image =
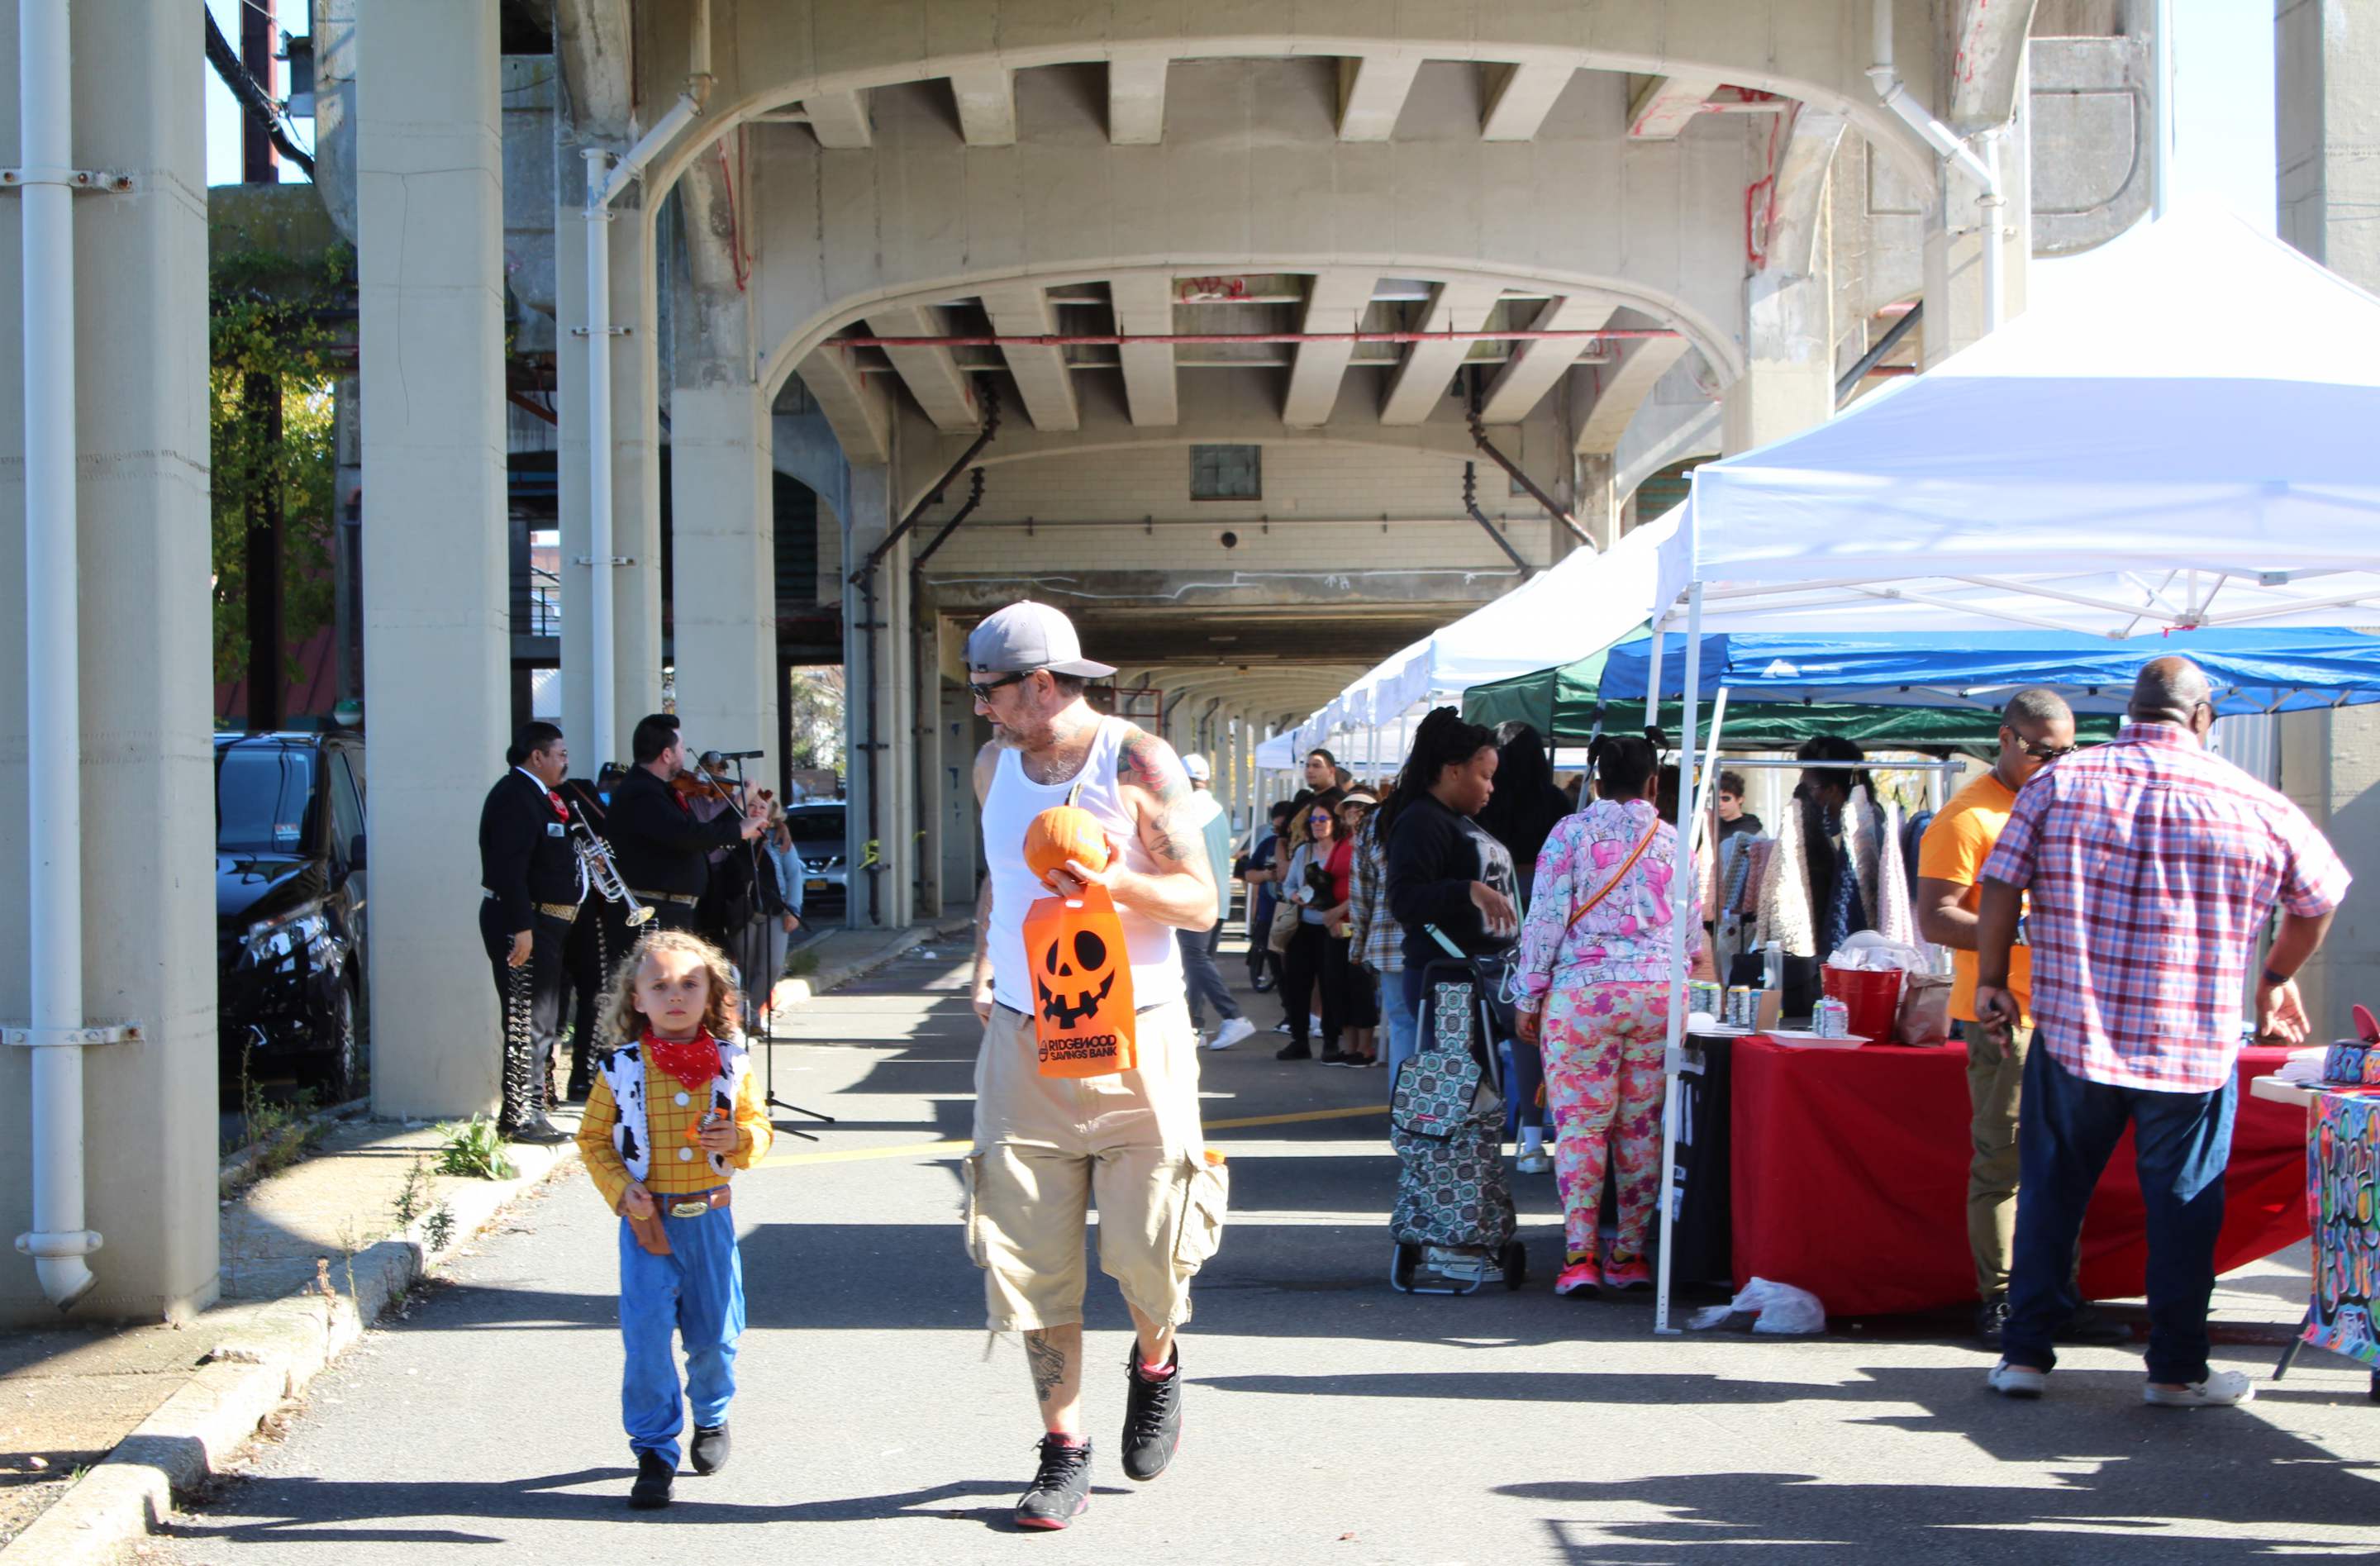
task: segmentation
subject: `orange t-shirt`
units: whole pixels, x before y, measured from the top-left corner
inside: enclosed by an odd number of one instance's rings
[[[1965,886],[1961,906],[1971,913],[1978,909],[1980,874],[2009,819],[2016,795],[1988,771],[1956,793],[1926,830],[1920,845],[1918,875]],[[1955,1020],[1978,1022],[1975,1007],[1979,958],[1973,951],[1953,951],[1954,980],[1949,1012]],[[2012,948],[2010,959],[2010,987],[2017,999],[2026,1026],[2030,1026],[2030,951],[2020,943]]]

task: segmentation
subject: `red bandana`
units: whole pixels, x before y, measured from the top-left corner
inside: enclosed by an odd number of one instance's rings
[[[706,1029],[699,1029],[692,1039],[681,1041],[662,1040],[648,1027],[641,1038],[647,1060],[677,1079],[690,1092],[707,1092],[720,1072],[720,1054],[715,1041]]]
[[[557,791],[548,790],[547,796],[559,819],[566,824],[569,819],[568,809],[563,797]]]

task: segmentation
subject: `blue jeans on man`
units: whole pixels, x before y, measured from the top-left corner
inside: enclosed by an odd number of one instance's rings
[[[2146,1218],[2149,1335],[2146,1373],[2151,1383],[2191,1384],[2208,1378],[2206,1316],[2214,1282],[2214,1253],[2224,1217],[2225,1180],[2237,1101],[2236,1075],[2210,1093],[2168,1092],[2108,1086],[2080,1077],[2058,1062],[2046,1038],[2037,1035],[2025,1062],[2019,1117],[2020,1175],[2008,1318],[2001,1333],[2002,1356],[2008,1364],[2046,1370],[2057,1362],[2051,1337],[2081,1304],[2073,1281],[2075,1249],[2089,1197],[2127,1125],[2133,1131]]]
[[[1232,1021],[1243,1014],[1216,966],[1215,953],[1223,922],[1220,921],[1203,930],[1177,929],[1176,935],[1184,973],[1187,1009],[1194,1031],[1204,1031],[1204,1008],[1212,1004],[1220,1021]]]

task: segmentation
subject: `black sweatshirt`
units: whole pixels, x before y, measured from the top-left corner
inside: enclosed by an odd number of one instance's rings
[[[733,808],[706,822],[695,817],[673,790],[642,766],[629,770],[614,787],[607,828],[621,877],[631,890],[699,897],[709,883],[708,852],[740,842],[743,816]]]
[[[1487,955],[1509,946],[1513,936],[1490,936],[1469,892],[1473,881],[1484,881],[1519,906],[1517,880],[1509,851],[1474,821],[1447,808],[1429,794],[1413,795],[1393,822],[1387,852],[1385,893],[1390,912],[1404,931],[1403,954],[1408,969],[1445,958],[1446,953],[1423,929],[1433,924],[1470,955]]]

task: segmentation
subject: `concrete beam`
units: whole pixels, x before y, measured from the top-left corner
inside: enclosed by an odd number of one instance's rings
[[[1109,61],[1109,132],[1114,145],[1156,145],[1162,140],[1169,58],[1162,55],[1120,56]]]
[[[1628,109],[1627,136],[1631,140],[1674,140],[1701,114],[1701,105],[1720,84],[1718,78],[1707,76],[1661,76],[1651,79],[1634,96]]]
[[[371,843],[370,991],[374,1112],[394,1118],[482,1113],[496,1103],[500,1051],[495,997],[488,984],[468,982],[487,962],[476,931],[455,912],[476,904],[480,870],[475,835],[481,796],[509,739],[506,429],[503,400],[504,305],[498,30],[495,11],[476,0],[420,0],[404,8],[361,8],[358,109],[359,345],[365,441],[364,528],[366,698],[374,746],[367,806]]]
[[[874,141],[866,90],[854,89],[817,92],[802,100],[811,130],[821,148],[829,150],[851,150],[870,148]]]
[[[1983,0],[1957,0],[1951,8],[1950,125],[1965,127],[2003,123],[2015,113],[2018,88],[2027,58],[2027,42],[2034,6]]]
[[[1013,71],[996,65],[984,65],[955,71],[949,79],[955,102],[964,139],[969,146],[1012,146],[1018,140]]]
[[[1283,422],[1293,428],[1319,428],[1330,421],[1353,350],[1350,343],[1311,343],[1297,345],[1282,413]],[[1378,280],[1372,273],[1332,270],[1314,275],[1301,330],[1309,333],[1359,330]]]
[[[826,344],[810,351],[795,370],[825,417],[850,464],[881,464],[891,460],[892,411],[888,395],[880,382],[863,376],[848,352]]]
[[[1482,421],[1490,424],[1519,423],[1573,364],[1589,345],[1586,339],[1536,341],[1516,344],[1513,356],[1500,368],[1491,382],[1482,407]],[[1605,325],[1614,312],[1610,302],[1593,296],[1572,296],[1552,299],[1541,308],[1527,329],[1544,331],[1592,330]]]
[[[755,387],[745,385],[679,386],[674,395],[672,437],[673,542],[675,589],[673,617],[677,709],[690,739],[698,748],[768,750],[749,770],[757,778],[774,779],[777,732],[776,596],[772,493],[766,410]]]
[[[579,136],[589,140],[625,138],[631,129],[635,109],[633,72],[634,31],[630,0],[556,0],[553,10],[555,53],[564,79],[573,127]]]
[[[1644,339],[1626,344],[1612,361],[1592,367],[1586,371],[1595,388],[1592,401],[1576,438],[1575,449],[1582,455],[1610,455],[1618,450],[1622,437],[1660,379],[1684,357],[1688,345],[1682,339]]]
[[[1123,345],[1119,350],[1132,422],[1136,425],[1172,425],[1179,420],[1179,406],[1172,345]],[[1165,334],[1172,327],[1172,298],[1168,278],[1153,273],[1137,273],[1113,279],[1110,286],[1117,332],[1122,334]]]
[[[1446,393],[1448,383],[1472,346],[1466,339],[1442,343],[1415,343],[1397,370],[1381,408],[1380,422],[1387,425],[1415,425],[1425,421]],[[1433,288],[1431,304],[1420,329],[1427,332],[1471,331],[1483,329],[1501,290],[1495,285],[1466,282],[1441,284]]]
[[[1575,69],[1565,61],[1489,67],[1496,75],[1490,81],[1482,126],[1482,140],[1489,141],[1525,141],[1534,139],[1546,116],[1572,79]]]
[[[1002,350],[1033,427],[1044,431],[1073,431],[1079,426],[1079,409],[1070,370],[1061,347],[1012,344]],[[985,288],[978,297],[995,333],[1005,335],[1050,334],[1059,329],[1045,289],[1038,284],[1013,284]]]
[[[1339,138],[1346,141],[1388,141],[1423,60],[1417,55],[1383,54],[1342,58],[1338,62]]]
[[[929,420],[944,431],[972,431],[980,424],[973,392],[951,348],[930,346],[885,349],[900,377]],[[941,310],[915,308],[877,311],[868,317],[869,331],[880,336],[927,336],[945,334],[950,330]]]

